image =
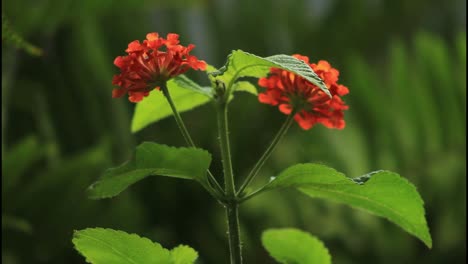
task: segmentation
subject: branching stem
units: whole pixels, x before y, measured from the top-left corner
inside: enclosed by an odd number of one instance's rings
[[[185,126],[183,121],[171,97],[168,89],[166,83],[163,83],[160,87],[170,106],[174,115],[174,117],[181,133],[182,133],[187,145],[191,147],[196,147],[188,131]],[[210,191],[214,191],[216,195],[217,199],[223,196],[224,192],[222,188],[211,172],[208,169],[207,173],[209,177],[210,181],[214,186],[216,190],[207,190]],[[212,188],[210,185],[208,188]]]

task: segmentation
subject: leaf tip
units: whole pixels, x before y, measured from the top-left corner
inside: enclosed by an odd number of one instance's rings
[[[131,125],[130,132],[133,134],[137,132],[143,128],[139,123],[134,120],[136,120],[135,118],[135,114],[133,119],[132,117],[132,120]]]
[[[422,242],[426,245],[428,249],[432,249],[433,245],[432,237],[431,236],[429,231],[427,231],[427,236],[423,238],[420,238]]]

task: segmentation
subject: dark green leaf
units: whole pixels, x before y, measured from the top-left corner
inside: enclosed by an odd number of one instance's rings
[[[196,180],[204,186],[207,186],[206,172],[209,167],[211,160],[211,155],[205,150],[194,148],[176,148],[149,142],[144,142],[136,148],[136,152],[132,160],[126,162],[120,166],[115,168],[109,169],[105,172],[101,179],[88,188],[89,197],[94,199],[109,198],[117,195],[129,186],[150,175],[157,175]]]

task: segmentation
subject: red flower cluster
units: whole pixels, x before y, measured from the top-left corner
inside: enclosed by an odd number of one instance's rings
[[[112,84],[120,87],[120,89],[114,89],[112,95],[114,98],[123,96],[128,92],[130,102],[138,102],[148,95],[151,90],[158,89],[160,85],[172,77],[185,73],[191,68],[197,70],[205,70],[206,66],[205,61],[199,60],[194,56],[188,53],[195,47],[192,43],[186,47],[179,45],[179,35],[171,33],[167,35],[166,39],[159,37],[158,33],[148,33],[142,44],[137,40],[130,42],[126,51],[128,56],[119,56],[114,60],[114,64],[121,69],[121,73],[113,77]],[[165,47],[165,50],[159,50]]]
[[[278,105],[281,112],[288,115],[295,111],[294,119],[302,129],[307,130],[313,127],[316,123],[320,123],[329,128],[343,129],[345,125],[343,110],[347,110],[348,106],[344,103],[340,97],[349,93],[348,88],[337,83],[339,74],[339,71],[335,69],[326,61],[322,60],[315,64],[309,64],[309,59],[308,57],[295,54],[294,57],[307,63],[324,82],[332,95],[332,99],[318,87],[301,77],[285,70],[277,68],[271,68],[268,77],[260,78],[258,84],[267,90],[259,94],[258,98],[261,103],[269,104],[274,106]]]

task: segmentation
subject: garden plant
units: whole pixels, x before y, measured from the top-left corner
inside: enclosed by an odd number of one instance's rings
[[[102,199],[115,197],[133,184],[149,176],[163,176],[196,181],[214,198],[225,211],[229,254],[226,249],[226,263],[237,264],[250,262],[242,257],[242,240],[239,219],[239,207],[245,202],[265,192],[286,189],[294,189],[312,198],[319,198],[348,205],[387,219],[419,239],[428,247],[432,248],[432,241],[426,221],[423,201],[413,184],[395,172],[380,170],[352,178],[322,164],[306,163],[292,165],[273,176],[261,174],[261,169],[291,126],[296,124],[303,130],[313,129],[317,124],[332,129],[345,129],[344,111],[349,109],[342,97],[349,93],[348,87],[338,83],[340,72],[324,59],[314,62],[304,55],[277,55],[262,57],[240,50],[234,50],[228,56],[224,66],[218,69],[190,54],[195,46],[191,44],[187,46],[180,45],[178,34],[169,33],[165,38],[156,33],[148,33],[144,42],[134,41],[129,44],[125,56],[118,56],[113,63],[120,69],[120,74],[114,76],[112,96],[116,98],[127,96],[131,102],[137,103],[133,119],[132,130],[137,131],[168,116],[173,116],[187,146],[179,148],[152,142],[143,142],[136,149],[130,160],[119,166],[107,170],[87,191],[90,199]],[[74,231],[73,240],[74,247],[85,257],[87,262],[96,264],[117,263],[135,263],[188,264],[203,260],[204,251],[199,256],[196,250],[184,244],[169,250],[148,239],[122,231],[100,227]],[[277,107],[280,112],[277,118],[284,118],[284,122],[261,156],[247,175],[238,175],[230,157],[241,153],[231,153],[228,113],[229,104],[238,92],[244,92],[257,96],[260,103]],[[280,263],[319,264],[332,263],[332,258],[323,243],[309,233],[291,227],[265,230],[259,240],[274,260]],[[223,176],[210,172],[211,154],[196,144],[196,139],[192,138],[180,114],[203,104],[211,104],[218,123],[205,129],[217,129],[223,172]],[[190,69],[204,71],[212,86],[207,87],[201,86],[184,75]],[[265,184],[258,186],[250,185],[255,177],[261,177]],[[251,136],[262,137],[262,131],[252,131]]]

